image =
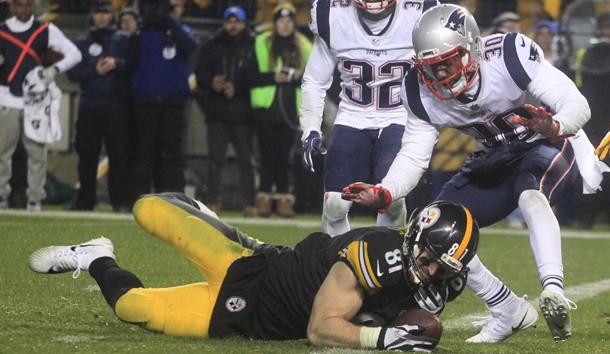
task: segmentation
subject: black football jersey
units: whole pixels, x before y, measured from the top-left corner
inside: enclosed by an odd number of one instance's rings
[[[209,331],[210,337],[223,337],[235,334],[253,338],[270,339],[293,339],[306,337],[306,330],[315,295],[333,264],[339,261],[348,265],[366,292],[365,302],[361,311],[374,313],[386,320],[392,319],[403,309],[417,307],[402,271],[401,250],[405,229],[384,227],[368,227],[353,230],[333,238],[324,233],[313,233],[293,247],[263,245],[256,248],[254,255],[237,260],[229,269],[214,309]]]

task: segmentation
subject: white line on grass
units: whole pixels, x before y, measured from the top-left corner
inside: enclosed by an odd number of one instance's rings
[[[575,302],[592,298],[605,292],[610,291],[610,279],[605,279],[600,281],[582,284],[577,286],[568,287],[565,291],[565,296],[569,299]],[[488,315],[488,313],[479,312],[444,321],[442,326],[446,329],[465,329],[474,327],[471,323]],[[539,298],[536,298],[529,301],[535,308],[538,308]]]
[[[4,215],[53,218],[89,219],[114,220],[122,220],[129,221],[133,220],[132,214],[123,214],[103,212],[85,212],[63,211],[44,211],[37,213],[30,212],[23,210],[10,210],[0,210],[0,216]],[[320,225],[320,220],[314,220],[285,219],[273,218],[259,218],[229,217],[220,219],[224,222],[233,225],[258,225],[281,226],[294,226],[300,228],[312,228]],[[562,230],[561,233],[563,238],[598,239],[610,239],[610,232],[604,231],[572,230]],[[528,236],[527,229],[520,230],[496,227],[491,226],[487,228],[482,229],[482,235],[505,235]],[[350,221],[352,227],[361,227],[373,225],[374,220],[366,221],[362,220]]]

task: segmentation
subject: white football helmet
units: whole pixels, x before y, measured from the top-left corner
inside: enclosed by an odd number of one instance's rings
[[[369,13],[374,14],[378,14],[382,12],[386,9],[394,5],[397,0],[353,0],[353,3],[359,8],[364,10]]]
[[[420,79],[438,99],[445,100],[454,98],[470,87],[478,75],[481,51],[481,40],[479,28],[473,16],[465,8],[450,4],[445,4],[434,7],[423,13],[414,26],[412,37],[415,54],[413,58],[413,64],[419,75]]]

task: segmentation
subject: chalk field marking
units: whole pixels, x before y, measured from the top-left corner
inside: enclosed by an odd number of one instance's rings
[[[122,214],[102,212],[85,212],[63,211],[43,211],[39,213],[34,213],[22,210],[7,209],[9,210],[0,210],[0,215],[6,215],[36,217],[79,219],[114,220],[134,221],[132,214]],[[246,225],[292,226],[299,228],[313,228],[320,225],[320,221],[316,220],[283,219],[265,218],[221,217],[221,221],[229,224]],[[610,239],[610,232],[604,231],[570,230],[562,230],[561,233],[563,238],[598,239]],[[481,230],[481,235],[505,235],[528,236],[527,229],[519,230],[504,228],[488,227]],[[372,218],[370,221],[360,220],[350,221],[352,228],[370,226],[375,222]]]
[[[569,287],[565,290],[565,296],[578,304],[578,301],[587,300],[610,290],[610,279],[605,279],[600,281],[582,284],[577,286]],[[473,328],[472,322],[488,315],[488,313],[480,312],[479,313],[475,313],[456,318],[443,321],[443,327],[446,329],[464,329]],[[538,310],[539,299],[540,298],[530,299],[529,302]]]

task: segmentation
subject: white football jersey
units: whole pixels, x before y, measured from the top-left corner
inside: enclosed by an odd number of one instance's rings
[[[414,1],[398,0],[394,13],[384,20],[368,22],[362,18],[352,0],[318,0],[313,3],[310,27],[316,37],[313,50],[303,77],[301,111],[303,117],[301,123],[306,137],[311,130],[320,131],[325,93],[332,83],[333,71],[336,66],[341,76],[341,100],[335,123],[362,129],[371,128],[382,128],[392,124],[405,124],[406,112],[400,100],[400,88],[402,79],[410,66],[409,62],[414,54],[411,37],[413,26],[425,8],[436,5],[438,1]]]
[[[537,106],[545,105],[553,115],[553,119],[560,122],[560,134],[574,134],[586,123],[591,114],[587,102],[570,79],[544,59],[543,53],[539,46],[523,34],[510,33],[491,35],[482,39],[483,47],[481,53],[479,78],[466,93],[449,100],[438,100],[418,78],[416,70],[410,70],[404,78],[401,97],[409,112],[408,120],[401,149],[391,168],[382,183],[396,197],[406,195],[417,183],[428,164],[441,126],[456,128],[475,138],[482,146],[491,147],[518,141],[532,142],[543,137],[512,121],[513,114],[526,115],[522,106],[527,103]]]

